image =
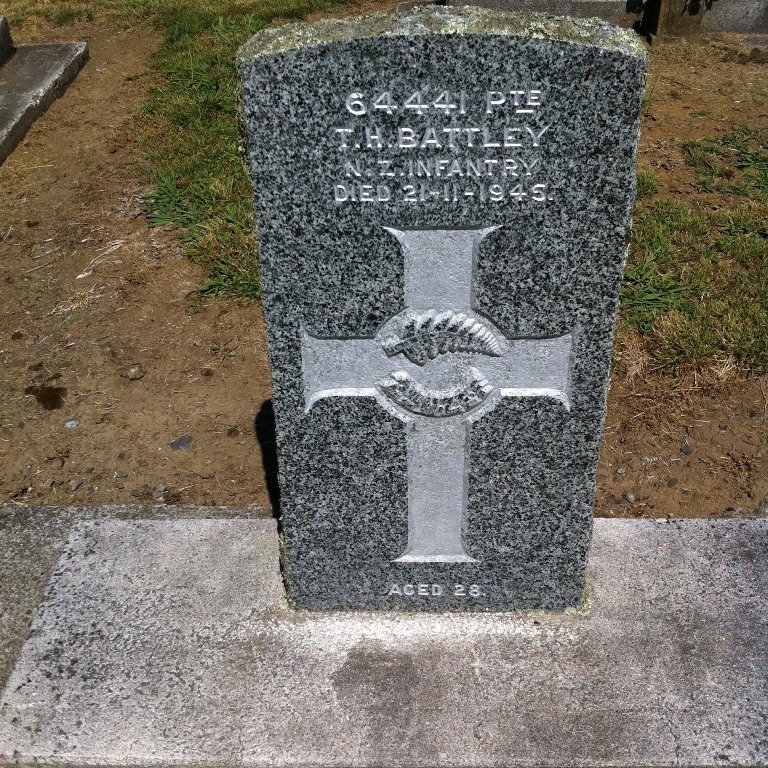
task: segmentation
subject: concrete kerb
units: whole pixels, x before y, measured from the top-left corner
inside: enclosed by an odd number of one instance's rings
[[[413,0],[398,4],[396,12],[405,13],[419,6],[430,5],[446,5],[450,7],[458,7],[468,5],[499,11],[544,13],[554,15],[566,15],[578,18],[598,18],[609,23],[628,29],[640,21],[642,17],[642,10],[633,11],[625,0],[446,0],[442,3],[438,0]]]
[[[6,17],[0,17],[0,109],[0,164],[4,161],[21,141],[35,120],[46,111],[54,100],[61,96],[88,59],[88,47],[86,42],[13,46]]]
[[[417,766],[453,765],[566,766],[764,766],[768,760],[765,725],[768,712],[767,608],[768,518],[684,521],[596,520],[590,563],[591,609],[587,615],[537,613],[448,615],[390,613],[296,613],[282,603],[274,520],[206,519],[83,522],[74,528],[5,694],[0,712],[0,763],[90,765]]]
[[[28,632],[31,619],[44,593],[47,582],[74,525],[87,520],[205,518],[270,518],[272,511],[261,508],[240,509],[208,507],[116,505],[100,507],[46,507],[17,504],[0,504],[0,550],[3,558],[0,570],[0,690],[4,686]]]

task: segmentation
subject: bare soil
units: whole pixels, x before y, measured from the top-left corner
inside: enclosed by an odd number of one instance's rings
[[[153,503],[269,507],[268,482],[254,420],[262,437],[268,432],[270,378],[261,308],[221,300],[201,305],[189,296],[204,277],[182,254],[172,228],[150,228],[145,217],[132,121],[144,96],[150,59],[159,42],[155,33],[145,29],[119,30],[101,23],[78,23],[60,29],[38,21],[12,30],[17,42],[88,40],[92,58],[63,97],[33,127],[22,144],[0,168],[0,279],[3,301],[0,317],[0,501],[57,505]],[[768,493],[768,380],[724,375],[720,381],[654,380],[634,369],[634,375],[613,380],[598,478],[597,515],[685,517],[755,514]],[[644,116],[639,166],[657,172],[660,195],[684,199],[694,194],[692,171],[684,164],[678,142],[725,133],[732,124],[768,121],[768,65],[733,60],[739,39],[722,39],[705,44],[655,43],[651,51],[650,97]]]

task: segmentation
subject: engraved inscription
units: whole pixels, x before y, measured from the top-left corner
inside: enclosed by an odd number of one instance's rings
[[[475,93],[438,86],[399,94],[389,91],[374,93],[355,91],[347,94],[340,105],[345,124],[333,127],[329,147],[340,153],[339,174],[332,191],[335,203],[381,203],[399,204],[436,202],[451,203],[467,202],[498,203],[505,201],[544,203],[553,199],[544,180],[535,178],[544,171],[542,149],[553,127],[544,121],[542,107],[546,99],[543,90],[535,87],[498,89]]]
[[[402,103],[398,104],[391,91],[386,91],[367,99],[365,93],[355,92],[348,95],[345,102],[346,109],[355,116],[361,116],[373,112],[382,112],[390,115],[400,109],[409,110],[416,114],[441,113],[447,114],[456,113],[462,115],[467,114],[470,101],[470,97],[467,92],[435,89],[436,97],[430,101],[429,92],[422,90],[415,91],[403,99]],[[539,89],[511,89],[507,91],[487,90],[482,97],[485,114],[491,114],[503,106],[511,107],[516,114],[532,114],[542,104],[543,92]]]
[[[402,327],[383,342],[384,351],[391,357],[402,352],[411,362],[421,366],[443,354],[458,352],[471,352],[497,357],[501,354],[499,343],[491,331],[481,322],[464,314],[451,311],[438,312],[434,310],[422,313],[408,312],[404,313]]]
[[[465,413],[481,404],[494,388],[477,369],[472,368],[469,373],[469,381],[465,384],[443,391],[429,389],[417,382],[407,373],[403,371],[394,372],[386,379],[379,383],[379,388],[399,406],[412,413],[423,416],[438,417],[447,417]]]
[[[553,199],[547,192],[546,184],[535,184],[526,188],[519,184],[493,184],[475,183],[470,186],[453,183],[432,187],[426,183],[406,184],[394,191],[388,184],[365,184],[346,183],[334,185],[334,198],[337,203],[350,202],[386,202],[393,201],[405,203],[422,203],[437,201],[457,203],[462,200],[474,199],[482,203],[488,202],[497,203],[509,198],[518,201],[527,198],[535,202],[542,202]]]
[[[467,148],[496,149],[500,148],[509,149],[538,148],[550,127],[535,128],[528,125],[509,125],[497,131],[481,126],[463,126],[442,128],[428,127],[424,128],[400,127],[389,132],[384,127],[376,126],[359,129],[345,127],[334,129],[339,141],[338,150],[357,149],[364,149],[437,150],[449,149],[454,151]],[[455,171],[449,173],[446,166],[452,162],[449,158],[446,162],[445,175],[461,172],[462,165],[458,164]]]
[[[387,592],[387,596],[398,596],[411,597],[415,596],[428,597],[440,597],[447,595],[476,598],[485,596],[485,592],[481,586],[476,584],[464,585],[466,584],[457,584],[445,586],[441,584],[431,583],[433,584],[391,584]]]

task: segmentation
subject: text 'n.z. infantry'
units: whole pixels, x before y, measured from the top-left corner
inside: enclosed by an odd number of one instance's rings
[[[540,113],[543,97],[541,89],[488,90],[479,95],[440,89],[415,91],[400,97],[388,91],[371,94],[352,92],[344,100],[345,111],[350,117],[349,124],[335,127],[331,139],[340,155],[339,177],[333,187],[333,198],[336,203],[414,203],[436,201],[451,203],[467,200],[496,203],[511,199],[541,203],[551,200],[546,183],[536,176],[542,169],[541,150],[551,126],[541,122]]]

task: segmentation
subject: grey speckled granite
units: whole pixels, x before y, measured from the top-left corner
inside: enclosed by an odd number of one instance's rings
[[[241,116],[254,188],[276,412],[283,520],[282,559],[291,601],[308,609],[491,610],[576,607],[582,601],[598,448],[601,437],[614,324],[635,187],[634,163],[645,74],[645,52],[636,37],[598,21],[497,13],[479,9],[430,8],[403,15],[382,15],[265,30],[240,49]]]

